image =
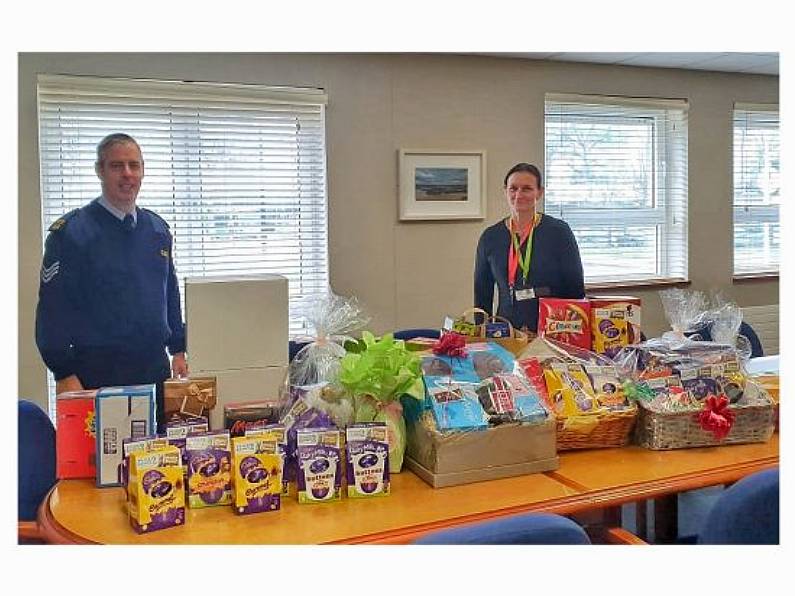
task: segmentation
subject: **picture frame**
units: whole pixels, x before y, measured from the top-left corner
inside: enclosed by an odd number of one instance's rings
[[[477,220],[486,218],[486,152],[481,150],[465,151],[398,149],[398,169],[399,221],[422,220]]]

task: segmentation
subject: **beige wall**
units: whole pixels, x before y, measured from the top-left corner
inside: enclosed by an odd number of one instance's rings
[[[104,54],[21,54],[19,68],[19,393],[44,404],[46,400],[45,372],[32,338],[42,245],[36,119],[36,74],[41,73],[73,74],[322,87],[328,91],[327,123],[330,261],[332,286],[338,294],[358,296],[371,314],[374,332],[418,326],[438,326],[444,314],[458,313],[471,305],[474,250],[481,230],[507,212],[500,186],[505,171],[518,160],[543,164],[543,102],[546,91],[682,98],[690,100],[689,132],[690,274],[693,289],[719,289],[743,306],[778,303],[778,281],[731,283],[731,113],[733,102],[778,102],[778,77],[549,62],[475,56],[390,55]],[[397,152],[397,148],[482,149],[487,152],[488,215],[484,222],[398,223],[396,202]],[[644,330],[649,334],[660,333],[665,324],[656,290],[632,291],[644,299]]]

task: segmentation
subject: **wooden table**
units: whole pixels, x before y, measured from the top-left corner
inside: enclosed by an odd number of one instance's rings
[[[139,536],[129,526],[124,507],[124,494],[121,488],[96,489],[90,480],[59,481],[39,510],[39,523],[46,540],[55,543],[172,544],[230,544],[407,543],[432,530],[529,511],[542,511],[571,514],[620,506],[626,503],[737,480],[751,473],[778,465],[778,434],[767,443],[669,451],[651,451],[637,447],[567,452],[560,454],[561,464],[557,471],[438,489],[433,489],[408,471],[393,476],[393,493],[388,497],[299,506],[294,498],[283,499],[281,511],[237,517],[228,506],[187,511],[186,527],[167,529]]]

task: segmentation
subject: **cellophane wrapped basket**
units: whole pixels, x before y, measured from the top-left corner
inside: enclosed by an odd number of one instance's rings
[[[582,449],[620,447],[628,444],[638,413],[637,407],[625,394],[618,372],[610,359],[580,348],[545,338],[536,338],[520,355],[518,359],[528,377],[556,415],[558,451]]]
[[[774,403],[764,388],[745,373],[744,362],[747,355],[731,338],[731,332],[723,335],[724,343],[695,341],[678,332],[687,327],[682,324],[659,338],[654,338],[640,344],[624,348],[614,359],[620,373],[630,380],[626,384],[627,391],[639,406],[638,422],[635,427],[634,442],[649,449],[662,450],[756,442],[765,442],[771,438],[775,424]],[[716,326],[733,328],[735,337],[741,318],[737,318],[738,307],[724,304],[709,315]],[[692,296],[680,290],[670,291],[661,294],[667,313],[677,312],[676,303],[693,304]]]

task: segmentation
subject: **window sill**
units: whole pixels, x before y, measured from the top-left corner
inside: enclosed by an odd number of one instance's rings
[[[651,289],[677,287],[686,287],[691,284],[691,280],[682,280],[646,279],[648,280],[626,281],[586,283],[586,292],[601,291],[611,291],[623,289]]]
[[[738,283],[760,281],[758,282],[773,281],[779,281],[779,272],[759,272],[761,273],[756,273],[733,275],[732,280],[733,283]]]

